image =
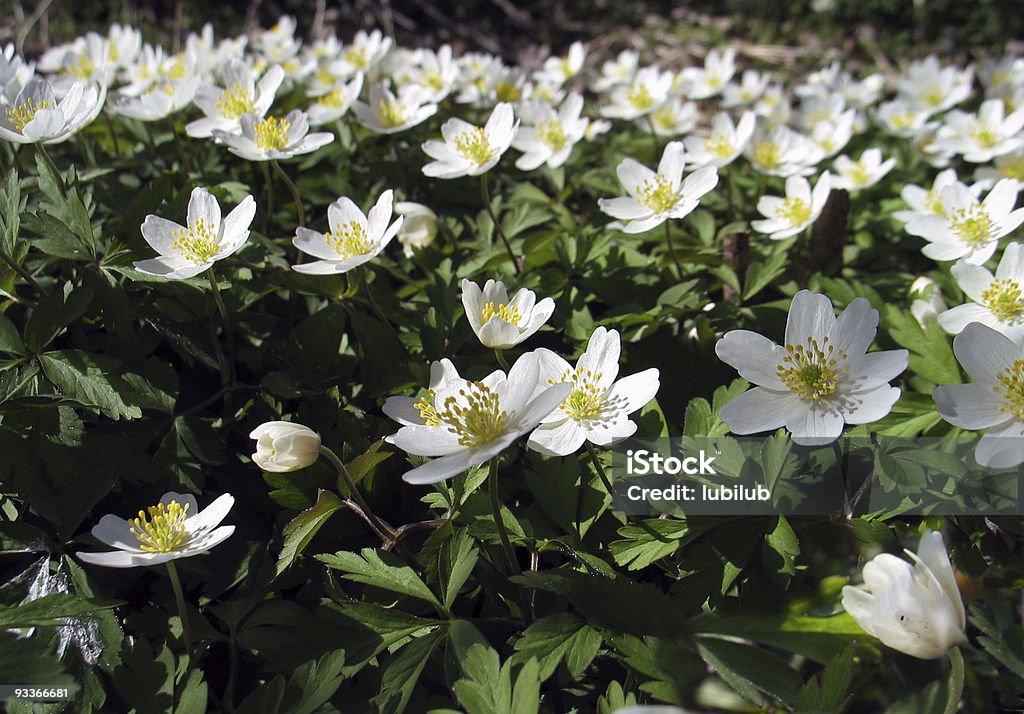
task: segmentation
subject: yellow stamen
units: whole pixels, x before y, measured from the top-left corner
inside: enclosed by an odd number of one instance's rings
[[[650,108],[654,103],[654,99],[646,85],[640,84],[633,84],[626,97],[630,104],[635,108],[642,111]]]
[[[168,504],[159,504],[139,512],[138,517],[129,521],[130,532],[139,540],[139,549],[153,553],[170,553],[180,550],[188,543],[190,536],[184,525],[188,515],[189,504],[180,504],[176,501],[172,501]]]
[[[51,110],[56,108],[55,102],[49,100],[45,100],[41,102],[37,102],[34,98],[28,97],[24,102],[10,109],[5,110],[7,119],[16,131],[21,132],[24,128],[35,116],[41,110]]]
[[[518,325],[522,318],[520,311],[514,306],[501,303],[487,302],[484,306],[481,313],[481,322],[486,324],[491,318],[496,316],[500,319],[513,325]]]
[[[972,140],[982,148],[991,148],[995,146],[999,143],[999,137],[996,131],[985,121],[978,121],[970,130],[969,134]]]
[[[776,143],[768,141],[764,141],[759,143],[755,146],[754,155],[754,162],[762,168],[770,169],[777,168],[781,161],[781,149]]]
[[[237,119],[244,114],[255,112],[254,100],[251,92],[240,84],[235,84],[230,88],[223,90],[215,106],[221,115],[229,119]]]
[[[675,207],[679,200],[679,195],[672,187],[670,182],[659,173],[644,182],[638,189],[638,193],[641,203],[655,213],[664,213]]]
[[[379,100],[377,107],[377,115],[381,125],[387,128],[394,128],[400,126],[406,122],[405,109],[403,105],[395,99]]]
[[[254,124],[255,142],[258,147],[263,150],[282,150],[287,147],[288,143],[287,133],[291,126],[290,122],[283,118],[277,118],[270,116]]]
[[[548,119],[539,123],[536,127],[536,136],[545,144],[554,151],[558,151],[564,148],[567,143],[567,138],[562,123],[557,119]]]
[[[997,163],[998,170],[1004,177],[1018,180],[1024,182],[1024,155],[1010,155],[1002,158],[1002,161]]]
[[[494,149],[490,146],[488,138],[482,127],[474,127],[459,135],[455,140],[456,149],[465,159],[479,166],[486,164],[493,157]]]
[[[808,337],[805,344],[786,345],[786,355],[776,369],[777,377],[795,394],[803,399],[818,401],[835,393],[839,382],[839,377],[847,371],[845,367],[837,370],[838,361],[848,358],[845,352],[829,344],[829,338],[825,337],[820,344],[816,338]]]
[[[1003,370],[997,377],[999,384],[993,387],[994,391],[1003,397],[1004,403],[1000,407],[1000,412],[1013,414],[1019,419],[1024,420],[1024,360],[1016,359],[1011,366]]]
[[[796,197],[787,197],[775,212],[777,216],[784,219],[794,226],[798,225],[802,225],[810,221],[812,214],[812,209],[803,199]]]
[[[204,263],[213,259],[219,249],[214,225],[202,219],[198,219],[187,228],[179,228],[172,233],[172,248],[185,258],[196,264]]]
[[[499,102],[514,102],[519,100],[521,96],[520,89],[510,82],[502,81],[496,85],[495,89],[496,97]]]
[[[1024,311],[1024,297],[1019,283],[1011,279],[995,279],[982,294],[982,301],[998,320],[1005,322],[1015,321]]]
[[[340,227],[338,231],[325,234],[325,242],[340,255],[344,260],[369,253],[373,250],[374,244],[368,239],[364,225],[356,221],[350,221]]]
[[[950,217],[950,222],[953,232],[966,244],[973,247],[979,246],[989,241],[993,227],[991,218],[981,204],[974,204],[970,206],[954,211]]]
[[[709,153],[719,158],[729,158],[735,151],[734,144],[731,137],[725,133],[711,133],[705,143],[705,150]]]
[[[574,370],[565,372],[559,380],[548,380],[551,385],[571,381],[575,388],[563,402],[561,407],[566,415],[575,420],[591,419],[600,415],[605,405],[605,390],[597,386],[602,376],[589,370],[582,370],[578,367]]]
[[[436,396],[435,390],[428,390],[426,395],[422,397],[413,405],[418,411],[426,426],[436,427],[441,425],[441,420],[433,403]]]
[[[439,418],[446,426],[449,432],[458,436],[458,443],[463,446],[474,448],[491,442],[503,433],[508,415],[501,407],[498,395],[481,382],[470,382],[459,393],[465,402],[461,405],[454,395],[445,399],[443,410],[437,414]]]

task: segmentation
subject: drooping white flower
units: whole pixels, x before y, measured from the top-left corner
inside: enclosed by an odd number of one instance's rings
[[[657,67],[652,66],[640,69],[628,84],[613,88],[609,97],[610,103],[601,108],[600,112],[604,117],[631,120],[648,115],[666,101],[673,86],[673,74],[667,71],[663,71]]]
[[[884,644],[903,653],[923,659],[938,659],[965,639],[966,620],[964,606],[941,534],[937,532],[925,531],[921,538],[917,553],[905,550],[912,563],[888,553],[880,554],[864,565],[863,572],[864,588],[845,586],[842,592],[842,606],[867,633],[878,638]]]
[[[1024,243],[1011,243],[1005,250],[997,268],[995,276],[983,266],[970,264],[963,260],[958,261],[952,268],[953,277],[971,302],[945,311],[938,316],[939,325],[950,334],[959,334],[968,323],[977,322],[984,324],[1002,333],[1015,342],[1020,342],[1024,336]]]
[[[516,345],[533,335],[553,314],[555,303],[550,297],[537,301],[535,292],[521,287],[510,300],[503,281],[487,280],[482,290],[475,282],[465,279],[462,282],[462,301],[467,319],[475,334],[484,346],[494,349],[506,349]]]
[[[684,145],[680,142],[670,142],[665,148],[656,172],[628,157],[617,166],[617,176],[629,195],[625,197],[601,198],[598,203],[601,210],[617,220],[609,225],[627,233],[639,233],[652,229],[669,219],[685,217],[696,208],[701,198],[718,184],[718,171],[714,166],[704,166],[683,179],[682,175],[685,166]]]
[[[987,325],[975,322],[966,325],[954,339],[953,348],[957,360],[974,381],[970,384],[946,385],[937,387],[933,393],[937,411],[949,423],[967,430],[988,430],[975,447],[975,458],[980,465],[993,468],[1010,468],[1024,462],[1024,347]]]
[[[826,171],[819,178],[812,191],[810,184],[803,176],[791,176],[786,181],[786,198],[771,196],[761,196],[756,207],[766,219],[751,221],[751,227],[758,232],[767,233],[772,240],[781,240],[795,235],[813,224],[820,215],[828,199],[832,185],[831,175]]]
[[[826,158],[835,155],[845,147],[852,138],[857,115],[855,110],[851,109],[830,120],[819,121],[811,131],[810,139],[822,152],[821,158]]]
[[[652,368],[617,380],[619,368],[620,338],[618,331],[598,327],[591,336],[585,352],[580,357],[575,368],[551,350],[539,348],[540,370],[539,386],[564,382],[572,383],[573,390],[559,406],[541,421],[528,440],[528,447],[548,455],[567,455],[575,452],[587,441],[604,447],[634,434],[638,426],[627,417],[654,399],[659,387],[659,370]]]
[[[431,101],[432,92],[417,85],[406,85],[399,90],[397,95],[383,84],[375,84],[370,87],[368,103],[356,101],[353,105],[353,111],[359,123],[377,133],[386,134],[396,133],[417,125],[436,113],[437,105]]]
[[[879,315],[864,298],[854,299],[837,319],[829,297],[804,290],[794,295],[787,322],[784,346],[779,346],[760,334],[745,330],[730,330],[716,345],[716,355],[757,386],[722,407],[720,415],[734,433],[743,435],[772,430],[785,426],[797,444],[815,445],[831,442],[840,436],[844,423],[865,424],[873,422],[887,415],[900,394],[900,389],[890,386],[889,381],[905,371],[909,352],[900,349],[866,354],[876,332]]]
[[[483,127],[478,127],[458,118],[450,118],[441,126],[443,141],[429,140],[422,145],[423,151],[434,160],[421,169],[426,176],[449,179],[464,176],[475,176],[483,174],[494,166],[509,147],[514,137],[518,124],[511,105],[507,103],[498,103]]]
[[[743,114],[735,125],[728,114],[720,113],[713,116],[711,122],[711,130],[707,137],[691,136],[685,139],[686,157],[695,168],[710,165],[720,168],[729,164],[743,153],[755,130],[756,118],[754,113],[748,111]]]
[[[521,356],[507,373],[496,371],[479,381],[453,379],[437,389],[433,399],[433,414],[428,413],[425,425],[405,425],[392,437],[392,443],[411,454],[436,458],[405,473],[402,479],[411,484],[431,484],[455,476],[496,456],[533,428],[568,396],[573,386],[567,383],[553,385],[541,391],[537,389],[540,371],[537,353],[528,353]]]
[[[883,161],[881,150],[877,148],[869,148],[863,152],[860,159],[854,160],[844,155],[837,157],[833,164],[835,171],[835,177],[832,183],[834,188],[855,191],[873,186],[892,170],[896,163],[896,158],[890,158]]]
[[[191,557],[208,551],[229,537],[234,531],[234,526],[219,526],[235,502],[231,494],[223,494],[200,512],[194,495],[167,492],[157,505],[140,512],[138,516],[129,520],[110,514],[104,516],[92,530],[92,535],[102,542],[116,549],[110,552],[78,553],[77,557],[83,562],[106,567],[125,568],[156,565],[180,558]]]
[[[974,163],[986,163],[999,156],[1019,150],[1024,144],[1024,137],[1021,132],[1024,127],[1024,107],[1006,116],[1002,99],[984,101],[976,115],[953,109],[945,118],[945,123],[937,132],[936,145],[942,149],[961,155],[966,161]]]
[[[215,129],[212,136],[228,146],[230,152],[246,160],[257,161],[280,160],[312,152],[333,141],[334,135],[329,132],[309,133],[309,119],[305,112],[298,110],[293,110],[282,118],[272,116],[262,117],[256,114],[246,114],[240,119],[241,134],[234,134]]]
[[[253,47],[267,63],[281,63],[297,55],[301,47],[301,40],[295,37],[297,23],[294,17],[285,15],[280,17],[274,26],[257,34],[253,42]]]
[[[53,144],[65,141],[96,118],[102,108],[106,95],[106,88],[77,81],[71,84],[63,98],[58,102],[49,83],[42,78],[33,77],[18,93],[11,105],[7,106],[0,105],[0,138],[19,144],[36,143]]]
[[[256,203],[250,194],[222,220],[220,207],[216,198],[203,187],[195,187],[191,193],[188,209],[186,226],[151,214],[147,216],[141,227],[143,238],[158,252],[160,257],[135,262],[134,267],[141,272],[176,280],[194,277],[211,267],[215,262],[231,255],[241,248],[249,236],[249,227],[255,215]]]
[[[320,454],[321,440],[320,435],[304,425],[283,421],[270,421],[262,424],[252,431],[248,437],[257,441],[256,452],[252,454],[252,460],[263,471],[275,473],[284,473],[296,471],[310,466],[318,461]]]
[[[398,241],[402,244],[404,255],[411,258],[415,249],[421,249],[430,245],[435,238],[438,230],[438,216],[432,209],[420,203],[405,201],[395,203],[394,207],[395,213],[404,218],[397,235]]]
[[[572,151],[574,145],[584,137],[589,120],[580,116],[583,106],[583,97],[576,93],[569,95],[558,109],[545,102],[530,102],[521,111],[522,124],[512,142],[512,147],[524,153],[514,164],[521,170],[530,171],[544,164],[554,169],[565,163]]]
[[[241,129],[241,118],[249,113],[261,118],[269,110],[284,77],[284,71],[278,64],[271,67],[256,82],[256,72],[240,59],[232,59],[221,68],[222,86],[202,85],[196,92],[194,102],[206,115],[186,125],[186,133],[193,138],[206,138],[212,136],[215,130],[230,133],[238,133]]]
[[[993,255],[1000,239],[1024,223],[1024,209],[1013,210],[1018,192],[1012,180],[1005,179],[998,182],[981,202],[970,190],[961,184],[949,185],[941,190],[940,199],[942,208],[941,215],[926,216],[918,215],[911,218],[904,229],[912,235],[919,236],[930,242],[922,250],[923,255],[938,261],[964,258],[969,264],[982,265]]]
[[[745,153],[753,168],[761,173],[784,177],[795,175],[808,175],[814,171],[814,166],[824,158],[825,152],[810,138],[785,126],[781,125],[767,132],[759,132],[747,146]]]
[[[329,232],[322,233],[303,227],[297,228],[293,243],[298,249],[319,259],[313,262],[292,266],[297,272],[320,275],[346,272],[367,262],[379,254],[396,235],[403,224],[404,218],[400,216],[394,223],[389,224],[393,209],[393,191],[389,189],[382,193],[373,208],[365,215],[350,198],[342,197],[328,207]]]

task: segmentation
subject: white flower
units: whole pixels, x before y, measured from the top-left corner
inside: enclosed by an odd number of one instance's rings
[[[458,118],[449,118],[441,128],[444,141],[430,140],[422,145],[424,153],[436,160],[422,167],[425,176],[449,179],[464,176],[475,176],[483,174],[495,165],[511,144],[518,126],[511,104],[499,103],[494,109],[484,126],[479,128]]]
[[[987,163],[997,156],[1019,150],[1024,144],[1021,132],[1024,127],[1024,107],[1006,117],[1004,111],[1004,102],[1000,99],[991,99],[982,103],[977,116],[953,109],[945,118],[945,125],[939,128],[935,142],[939,148],[964,156],[964,160],[974,163]]]
[[[639,70],[628,85],[615,87],[611,92],[609,105],[601,108],[600,112],[604,117],[632,120],[649,114],[661,105],[668,97],[673,85],[673,73],[651,66]]]
[[[454,60],[451,46],[446,44],[441,47],[435,52],[426,48],[420,48],[413,52],[409,61],[400,73],[392,70],[392,75],[399,87],[409,84],[417,85],[427,91],[428,101],[435,103],[439,102],[449,95],[459,78],[459,69]]]
[[[922,61],[911,64],[905,77],[898,82],[898,89],[901,97],[909,100],[930,113],[937,113],[949,108],[967,99],[971,94],[974,71],[969,68],[961,71],[954,67],[941,67],[938,58],[932,55]]]
[[[404,218],[397,235],[398,241],[402,244],[405,257],[411,257],[416,249],[421,249],[430,245],[435,238],[438,230],[438,218],[435,212],[423,204],[405,201],[395,203],[394,207],[395,213]]]
[[[942,189],[955,184],[960,185],[967,189],[976,197],[981,193],[981,186],[976,185],[969,187],[959,182],[955,169],[949,168],[944,170],[937,174],[930,189],[911,184],[906,185],[901,191],[901,197],[909,205],[909,210],[892,212],[893,217],[900,221],[906,223],[919,214],[923,216],[940,216],[945,215],[941,200]]]
[[[1024,356],[1024,347],[997,331],[981,323],[970,323],[954,338],[953,349],[960,364],[973,380],[973,384],[945,385],[937,387],[933,393],[937,411],[947,421],[955,426],[970,430],[988,430],[976,446],[975,458],[980,465],[995,468],[1009,468],[1024,462]]]
[[[575,452],[587,441],[604,447],[634,434],[638,426],[627,417],[655,398],[659,385],[659,370],[652,368],[616,381],[619,368],[620,336],[617,331],[598,327],[591,336],[586,349],[574,368],[552,351],[542,348],[537,351],[540,361],[539,386],[566,382],[572,384],[573,390],[559,406],[541,421],[528,440],[528,447],[548,455],[567,455]]]
[[[761,132],[746,148],[746,156],[756,170],[765,174],[784,177],[795,175],[807,175],[813,172],[813,167],[825,156],[825,152],[810,138],[785,126],[779,125],[767,133]]]
[[[910,101],[902,99],[896,99],[880,104],[874,114],[876,120],[885,131],[896,136],[907,138],[915,136],[927,128],[933,128],[938,125],[928,123],[929,113]]]
[[[363,87],[363,74],[358,74],[348,83],[336,83],[323,94],[318,96],[315,102],[306,109],[310,126],[320,126],[337,120],[346,114],[358,97]]]
[[[84,562],[105,567],[125,568],[156,565],[176,559],[190,557],[206,552],[225,540],[234,532],[234,526],[219,526],[235,502],[231,494],[224,494],[200,512],[194,495],[168,492],[160,500],[159,504],[139,513],[138,517],[127,520],[111,514],[105,515],[91,531],[94,537],[117,550],[111,552],[89,553],[78,553],[77,557]]]
[[[937,319],[939,314],[948,309],[942,297],[942,290],[936,282],[927,276],[921,276],[912,283],[909,293],[912,300],[910,311],[920,325],[924,328],[929,320]]]
[[[943,329],[952,334],[959,334],[968,323],[977,322],[984,324],[1002,333],[1015,342],[1020,342],[1024,335],[1024,256],[1024,243],[1011,243],[1005,250],[997,268],[995,276],[983,266],[972,265],[963,260],[958,261],[952,268],[952,273],[958,284],[972,302],[949,309],[938,316],[938,322]]]
[[[833,120],[826,120],[817,122],[811,132],[810,139],[822,152],[822,158],[835,155],[846,146],[853,136],[854,126],[857,117],[856,110],[851,109],[841,114]]]
[[[141,272],[176,280],[194,277],[211,267],[215,262],[229,256],[240,249],[249,236],[249,227],[255,215],[256,203],[250,194],[222,220],[220,207],[216,198],[203,187],[196,187],[192,191],[188,207],[186,226],[149,214],[140,228],[146,241],[159,253],[161,257],[135,262],[134,267]]]
[[[34,77],[22,88],[9,106],[0,105],[0,138],[19,144],[33,143],[54,144],[66,140],[94,119],[102,108],[106,95],[106,88],[97,85],[74,81],[58,103],[50,85],[45,79]]]
[[[660,160],[657,173],[630,158],[625,159],[617,166],[617,174],[629,197],[601,198],[598,202],[600,210],[618,220],[608,225],[628,233],[639,233],[652,229],[669,219],[685,217],[697,207],[700,198],[713,189],[718,183],[717,167],[707,166],[699,169],[683,180],[682,176],[685,165],[684,148],[682,142],[670,142],[666,147]]]
[[[321,437],[311,429],[303,425],[284,421],[272,421],[261,424],[249,434],[249,438],[257,440],[256,451],[251,458],[262,471],[277,473],[284,473],[303,469],[317,462],[320,455]]]
[[[884,644],[903,653],[923,659],[938,659],[964,640],[966,623],[964,606],[941,534],[937,532],[925,531],[921,538],[917,554],[906,550],[913,563],[884,552],[866,563],[863,569],[863,580],[867,589],[845,586],[842,591],[842,606],[867,633],[878,638]]]
[[[384,59],[393,44],[391,39],[383,36],[380,30],[374,30],[370,33],[360,30],[355,34],[352,44],[341,50],[339,57],[331,66],[331,71],[338,76],[347,77],[359,72],[367,73],[378,65]]]
[[[273,27],[268,30],[261,31],[253,40],[254,49],[260,52],[267,62],[282,62],[298,53],[302,42],[294,37],[297,26],[297,22],[293,16],[281,16]]]
[[[854,191],[875,185],[892,170],[896,163],[895,157],[883,161],[881,150],[876,148],[869,148],[863,152],[860,159],[856,161],[844,155],[837,157],[833,164],[836,176],[832,183],[834,188]]]
[[[685,139],[686,157],[695,168],[710,165],[720,168],[731,163],[744,151],[754,132],[756,121],[755,113],[747,111],[743,113],[738,122],[734,125],[729,115],[723,112],[712,116],[710,134],[706,137],[692,136]]]
[[[978,168],[975,173],[975,179],[980,188],[989,188],[997,181],[1003,178],[1012,180],[1018,191],[1024,189],[1024,151],[1019,151],[1007,154],[996,157],[992,167],[986,166]]]
[[[722,52],[716,49],[710,50],[706,56],[703,68],[687,68],[681,73],[680,82],[683,89],[683,94],[690,99],[705,99],[719,94],[735,73],[735,49],[729,48]]]
[[[569,395],[573,385],[566,383],[554,385],[535,394],[539,378],[539,359],[536,353],[527,353],[519,358],[506,376],[503,371],[496,371],[479,381],[453,379],[437,389],[433,398],[434,412],[424,425],[404,425],[393,437],[392,442],[408,453],[421,456],[438,457],[405,473],[402,479],[413,484],[436,483],[485,462],[500,453],[517,439],[532,429]]]
[[[769,77],[749,68],[743,72],[740,84],[730,82],[723,89],[723,98],[721,104],[722,108],[729,108],[750,105],[757,101],[768,87]]]
[[[344,273],[367,262],[379,254],[396,235],[405,221],[401,216],[389,226],[393,208],[393,191],[389,189],[382,194],[368,214],[364,214],[351,199],[343,196],[328,207],[329,232],[325,234],[303,227],[298,227],[293,243],[298,249],[320,259],[313,262],[293,266],[293,270],[308,274],[327,274]]]
[[[595,92],[606,92],[620,85],[628,84],[636,74],[639,64],[639,55],[636,51],[628,50],[622,50],[614,60],[607,60],[602,65],[600,74],[591,84],[591,89]]]
[[[767,219],[751,221],[751,227],[756,231],[769,234],[772,240],[781,240],[795,235],[814,223],[820,215],[830,194],[832,183],[830,174],[826,171],[819,178],[812,191],[811,187],[807,179],[801,176],[791,176],[785,181],[786,197],[764,196],[759,199],[757,209]]]
[[[281,119],[270,115],[264,118],[256,114],[245,114],[241,119],[241,134],[233,134],[214,129],[213,136],[228,146],[230,152],[246,160],[261,161],[284,159],[312,152],[326,145],[335,138],[331,132],[309,133],[309,118],[302,110],[293,110]]]
[[[1018,192],[1012,180],[1005,178],[996,184],[980,203],[972,191],[961,184],[950,185],[942,189],[940,196],[942,215],[912,217],[904,228],[911,235],[919,236],[930,242],[922,250],[923,255],[938,261],[964,258],[969,264],[980,265],[986,262],[995,252],[999,239],[1016,229],[1024,220],[1024,208],[1013,211]]]
[[[377,133],[388,134],[396,133],[417,125],[436,113],[437,105],[431,101],[432,92],[417,85],[407,85],[401,88],[397,95],[381,84],[375,84],[370,87],[368,103],[358,102],[353,103],[353,111],[359,123]]]
[[[199,85],[199,77],[191,77],[178,81],[166,81],[151,85],[148,90],[137,96],[120,96],[110,108],[113,113],[134,118],[143,121],[154,121],[162,119],[185,108],[191,103]]]
[[[186,125],[186,133],[193,138],[206,138],[212,136],[215,130],[231,133],[240,132],[242,116],[251,114],[261,117],[266,114],[273,102],[277,91],[284,77],[284,70],[278,65],[271,66],[257,83],[255,71],[239,59],[231,59],[221,69],[223,86],[204,85],[197,90],[194,102],[206,116]]]
[[[439,390],[443,390],[448,384],[462,379],[452,362],[446,358],[431,363],[429,385],[424,395],[417,398],[394,396],[388,398],[382,408],[385,415],[405,426],[429,426],[438,427],[442,425],[438,418],[436,396]],[[385,438],[388,443],[394,443],[394,434]]]
[[[777,345],[762,335],[746,330],[729,331],[715,346],[718,357],[736,369],[742,377],[758,386],[725,405],[719,414],[734,433],[743,435],[772,430],[784,426],[792,433],[794,442],[809,445],[829,443],[841,434],[844,423],[863,424],[874,422],[888,414],[901,392],[887,383],[906,369],[909,353],[902,349],[865,354],[876,333],[878,314],[863,297],[853,300],[837,319],[829,297],[804,290],[794,296],[787,322],[784,347]]]
[[[582,69],[586,55],[586,49],[582,42],[576,41],[570,47],[568,53],[565,57],[549,57],[545,61],[542,69],[534,73],[534,80],[541,84],[549,84],[558,88],[575,77]]]
[[[526,125],[520,126],[512,142],[512,147],[524,153],[514,164],[521,170],[530,171],[544,164],[554,169],[565,163],[572,151],[574,145],[584,137],[589,120],[580,116],[583,106],[583,99],[581,95],[574,93],[569,95],[557,111],[547,102],[530,102],[522,109],[521,116]]]
[[[553,314],[555,303],[550,297],[537,302],[535,293],[525,288],[520,288],[510,301],[503,281],[488,280],[482,289],[474,282],[464,278],[462,282],[462,301],[468,321],[475,334],[484,346],[495,349],[506,349],[516,345],[533,335]]]
[[[698,110],[697,105],[692,102],[685,102],[679,97],[671,97],[644,118],[635,121],[641,128],[652,131],[655,135],[672,137],[687,133],[697,124]]]

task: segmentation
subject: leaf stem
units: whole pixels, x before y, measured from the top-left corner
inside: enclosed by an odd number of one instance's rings
[[[335,468],[339,476],[339,484],[344,486],[349,492],[351,498],[362,512],[368,523],[381,539],[387,543],[395,539],[395,534],[392,528],[383,523],[371,510],[341,459],[328,447],[321,445],[320,452]]]
[[[0,258],[19,275],[24,279],[38,292],[45,294],[45,292],[39,284],[29,272],[15,261],[7,252],[0,248]]]
[[[955,714],[959,708],[962,696],[965,676],[963,655],[959,648],[955,646],[948,652],[951,668],[949,678],[948,692],[946,704],[944,710],[944,714]]]
[[[517,275],[521,275],[523,270],[519,260],[516,256],[499,220],[494,210],[491,199],[488,182],[488,173],[481,174],[481,188],[482,198],[495,230],[498,234],[503,242]]]
[[[299,227],[305,227],[305,215],[302,200],[297,188],[294,183],[276,160],[270,162],[290,191],[296,209]]]
[[[607,475],[600,461],[596,450],[590,442],[586,440],[585,444],[590,458],[596,469],[600,479],[607,490],[610,497],[614,498],[612,484]]]
[[[488,487],[492,512],[498,534],[512,571],[517,574],[522,573],[502,517],[497,480],[498,462],[495,457],[490,463],[488,478]]]
[[[180,579],[175,566],[173,560],[168,560],[166,564],[172,587],[182,626],[182,631],[187,653],[189,658],[188,669],[191,670],[193,666],[193,643],[187,613],[184,595]]]
[[[400,346],[404,346],[401,340],[399,333],[386,315],[380,308],[375,299],[366,278],[366,272],[370,270],[368,266],[357,268],[358,276],[364,293],[371,308],[380,320],[391,333]]]

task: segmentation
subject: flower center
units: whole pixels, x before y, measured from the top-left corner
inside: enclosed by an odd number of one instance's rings
[[[1000,409],[1001,413],[1011,413],[1019,419],[1024,421],[1024,360],[1017,359],[997,376],[998,385],[993,387],[995,392],[1002,395],[1004,402]]]
[[[336,232],[325,234],[325,241],[330,246],[344,259],[367,254],[373,249],[373,243],[368,239],[365,227],[356,221],[349,221]]]
[[[466,387],[458,392],[465,402],[461,404],[455,396],[450,396],[445,399],[442,411],[438,413],[438,418],[446,424],[449,432],[458,436],[458,443],[463,446],[474,448],[491,442],[503,433],[508,415],[501,407],[498,395],[481,382],[468,382]]]
[[[857,186],[862,186],[870,182],[871,178],[870,173],[864,165],[862,161],[856,161],[850,168],[847,175],[851,182],[852,183]]]
[[[937,188],[932,188],[927,194],[924,202],[925,208],[931,214],[939,216],[945,216],[945,210],[942,204],[940,192]]]
[[[735,152],[734,144],[730,136],[722,133],[712,133],[708,138],[705,144],[706,151],[719,158],[727,158]]]
[[[781,149],[775,142],[767,141],[757,143],[754,153],[755,163],[764,168],[770,169],[778,167],[781,161]]]
[[[515,102],[521,97],[520,89],[510,82],[501,81],[496,86],[495,90],[497,98],[499,102]]]
[[[35,116],[41,110],[51,110],[57,108],[52,100],[45,100],[41,102],[37,102],[34,98],[28,97],[24,102],[11,109],[6,109],[6,115],[7,119],[17,132],[21,132],[24,128]]]
[[[365,50],[361,48],[352,48],[347,52],[346,57],[347,61],[353,66],[364,70],[368,64],[368,59]]]
[[[202,219],[198,219],[187,228],[179,228],[172,233],[172,248],[177,251],[180,255],[196,264],[204,263],[213,259],[219,249],[214,225]]]
[[[626,98],[633,107],[639,110],[647,110],[654,104],[654,100],[648,88],[642,84],[635,84],[630,88]]]
[[[951,227],[954,233],[965,243],[971,246],[980,246],[988,241],[993,227],[991,219],[982,205],[974,204],[969,207],[955,210],[950,218]]]
[[[433,399],[437,396],[435,390],[428,390],[426,394],[414,403],[413,407],[418,410],[420,417],[423,419],[426,426],[436,427],[441,425],[441,419],[436,410]]]
[[[776,211],[776,215],[784,219],[794,226],[804,224],[810,221],[812,214],[812,209],[803,199],[796,197],[787,197]]]
[[[971,128],[969,133],[972,140],[978,145],[983,148],[994,148],[999,142],[999,137],[996,131],[990,126],[988,122],[982,120],[975,123],[975,125]]]
[[[1013,155],[1004,158],[1003,162],[998,167],[1001,174],[1007,178],[1012,178],[1020,181],[1024,181],[1024,155]]]
[[[666,178],[660,174],[656,174],[651,178],[645,181],[638,189],[641,203],[655,213],[663,213],[669,211],[677,204],[679,197],[677,193]]]
[[[255,112],[255,106],[251,91],[239,84],[235,84],[231,88],[223,90],[215,106],[222,116],[234,120],[240,118],[243,114]]]
[[[921,97],[925,104],[931,107],[935,107],[941,104],[945,97],[945,93],[940,87],[932,87],[924,92]]]
[[[326,95],[321,98],[318,102],[323,106],[338,109],[342,108],[345,105],[346,95],[342,88],[335,88]]]
[[[982,298],[985,305],[998,320],[1005,322],[1015,321],[1024,310],[1024,297],[1019,283],[1011,279],[995,279],[982,294]]]
[[[178,55],[173,63],[165,73],[165,77],[169,79],[184,79],[187,73],[185,61],[185,56],[183,53]]]
[[[495,316],[504,321],[514,325],[518,325],[522,318],[520,311],[514,306],[501,303],[487,302],[484,306],[481,313],[481,321],[485,323]]]
[[[261,150],[283,150],[288,144],[287,133],[291,126],[290,122],[283,118],[276,118],[271,116],[258,122],[254,125],[255,143]]]
[[[910,110],[893,114],[890,118],[890,124],[892,128],[897,130],[909,128],[913,125],[916,119],[916,113],[909,111]]]
[[[466,160],[481,167],[492,158],[494,152],[482,127],[474,127],[459,135],[455,140],[456,149]]]
[[[597,382],[601,379],[602,374],[576,368],[575,370],[565,372],[559,380],[547,380],[553,385],[571,380],[575,388],[563,402],[561,408],[568,417],[577,421],[599,417],[605,405],[605,391],[597,386]]]
[[[84,80],[89,79],[95,70],[95,65],[88,55],[82,54],[68,66],[68,72],[73,76],[78,79]]]
[[[539,123],[536,128],[536,133],[543,143],[555,151],[559,151],[565,147],[567,143],[567,138],[562,123],[557,119],[548,119]]]
[[[377,107],[377,112],[378,118],[382,126],[389,128],[394,128],[402,125],[406,120],[404,109],[403,105],[395,99],[379,100]]]
[[[159,504],[139,512],[139,516],[129,521],[130,532],[138,539],[140,549],[147,552],[158,553],[168,553],[180,550],[189,540],[190,536],[184,525],[187,518],[188,504],[183,505],[174,500],[167,504]]]
[[[846,359],[846,353],[830,344],[827,336],[820,344],[814,337],[808,337],[805,344],[786,345],[786,355],[776,369],[777,377],[795,394],[804,399],[816,401],[833,394],[837,389],[840,375],[846,372],[846,368],[836,369],[839,359]]]

